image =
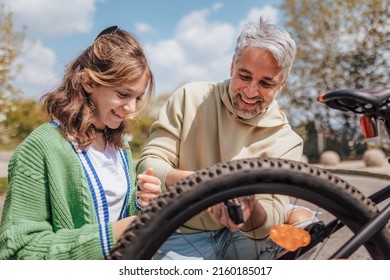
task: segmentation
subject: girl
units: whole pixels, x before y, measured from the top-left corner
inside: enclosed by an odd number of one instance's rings
[[[153,170],[149,169],[135,178],[131,153],[126,138],[126,119],[137,117],[146,109],[154,89],[154,79],[141,45],[131,34],[117,27],[113,26],[102,31],[91,45],[67,65],[62,83],[57,88],[43,96],[43,104],[52,121],[42,125],[32,132],[19,146],[14,153],[9,163],[9,186],[0,227],[0,259],[104,259],[126,228],[134,219],[139,210],[160,193],[160,182],[153,174]],[[137,201],[136,179],[139,186],[138,195],[149,199]]]

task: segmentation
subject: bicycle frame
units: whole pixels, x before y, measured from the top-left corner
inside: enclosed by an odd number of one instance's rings
[[[390,204],[388,204],[382,211],[369,222],[364,226],[349,240],[330,258],[333,259],[342,259],[347,258],[362,244],[366,242],[380,229],[384,228],[389,221],[390,217]]]

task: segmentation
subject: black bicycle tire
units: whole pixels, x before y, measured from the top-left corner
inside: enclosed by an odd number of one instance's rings
[[[367,198],[357,189],[335,175],[323,169],[300,162],[279,159],[259,158],[252,158],[221,163],[202,170],[180,181],[158,197],[131,225],[124,233],[111,253],[108,259],[151,259],[154,253],[173,231],[195,214],[209,206],[235,196],[247,195],[260,192],[267,193],[275,191],[279,194],[298,197],[317,204],[337,217],[354,232],[363,225],[379,211],[375,204]],[[367,250],[374,259],[390,259],[390,234],[387,227],[375,235],[365,246]]]

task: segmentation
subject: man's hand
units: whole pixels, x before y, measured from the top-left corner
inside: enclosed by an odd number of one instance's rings
[[[253,229],[260,226],[264,223],[265,217],[265,212],[263,208],[256,200],[254,195],[249,196],[239,197],[235,202],[240,204],[243,216],[243,223],[237,225],[229,216],[228,209],[224,203],[220,203],[208,208],[208,212],[218,221],[222,224],[226,226],[229,230],[233,232],[242,229]]]
[[[196,172],[190,171],[174,169],[169,172],[168,173],[166,177],[165,185],[168,187],[173,185],[180,180]]]

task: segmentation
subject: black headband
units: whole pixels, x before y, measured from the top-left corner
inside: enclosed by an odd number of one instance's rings
[[[96,38],[95,37],[95,42],[100,36],[107,35],[113,35],[117,33],[120,28],[118,26],[114,25],[115,26],[111,26],[107,28],[100,32]]]

